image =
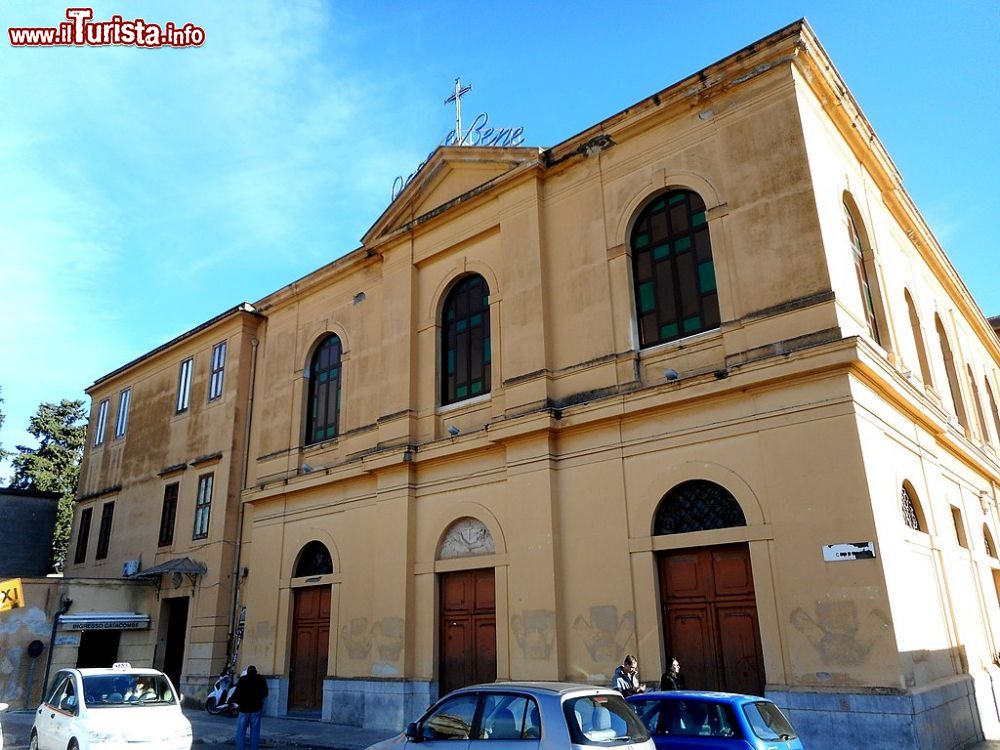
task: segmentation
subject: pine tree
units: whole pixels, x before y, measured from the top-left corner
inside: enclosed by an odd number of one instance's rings
[[[52,570],[62,572],[72,525],[74,501],[87,430],[83,400],[64,400],[59,403],[42,403],[30,421],[28,431],[39,443],[37,449],[18,445],[12,461],[15,473],[11,484],[14,488],[58,493],[60,497],[52,547]]]

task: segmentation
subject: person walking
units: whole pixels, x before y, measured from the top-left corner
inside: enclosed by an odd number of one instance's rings
[[[685,690],[685,685],[684,678],[680,671],[681,666],[679,662],[676,658],[672,657],[668,660],[668,668],[662,675],[659,688],[662,691]]]
[[[639,693],[645,692],[646,686],[638,682],[638,664],[637,659],[631,654],[625,656],[622,665],[618,666],[615,671],[612,687],[620,692],[625,697]]]
[[[260,730],[262,710],[264,701],[268,694],[268,689],[266,681],[257,671],[254,665],[247,666],[245,675],[239,679],[232,700],[236,705],[238,712],[236,731],[236,750],[245,750],[246,744],[246,736],[248,725],[250,732],[250,750],[258,750],[260,741]]]

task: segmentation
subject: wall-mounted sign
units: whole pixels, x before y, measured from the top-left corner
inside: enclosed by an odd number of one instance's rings
[[[20,577],[3,581],[0,581],[0,612],[2,612],[25,606],[22,586]]]
[[[874,559],[876,556],[874,543],[870,541],[865,542],[847,543],[823,545],[823,553],[824,561],[846,561],[864,559]]]
[[[62,615],[59,620],[59,624],[66,630],[125,630],[146,629],[150,627],[150,616],[138,613],[116,612],[108,612],[102,613],[94,612]]]

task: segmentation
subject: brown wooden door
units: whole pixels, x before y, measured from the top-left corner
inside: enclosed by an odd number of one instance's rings
[[[441,695],[469,684],[496,681],[496,636],[495,577],[492,569],[445,573],[440,576],[440,663],[439,678]]]
[[[331,598],[331,588],[326,586],[295,589],[293,619],[289,709],[310,711],[322,708],[323,681],[327,673]]]
[[[659,578],[666,654],[679,659],[688,689],[720,690],[761,695],[764,687],[759,629],[748,545],[736,544],[666,553],[659,556]]]

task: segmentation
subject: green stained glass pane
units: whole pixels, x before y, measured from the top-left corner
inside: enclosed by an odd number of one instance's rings
[[[476,395],[482,392],[482,380],[475,380],[471,385],[471,394]]]
[[[705,224],[706,220],[706,212],[702,211],[692,215],[691,220],[693,226],[699,226]]]
[[[469,325],[473,326],[477,325],[481,322],[482,318],[481,314],[477,313],[470,317]]]
[[[329,376],[331,379],[336,378],[339,376],[339,368],[334,368],[329,371]]]
[[[468,325],[468,321],[464,319],[458,321],[456,325],[456,329],[459,333],[465,331]]]
[[[678,253],[683,252],[691,248],[691,239],[690,235],[677,239],[674,245],[674,250]]]
[[[449,350],[447,354],[447,371],[449,375],[453,375],[455,372],[455,366],[456,354],[455,350]]]
[[[667,243],[662,245],[658,246],[653,249],[653,256],[655,260],[659,260],[668,256],[670,251],[669,243]]]
[[[655,290],[653,281],[642,283],[639,288],[640,302],[640,312],[643,313],[649,312],[655,308]]]
[[[483,359],[484,363],[489,363],[491,360],[491,347],[490,338],[488,337],[483,339]]]
[[[482,307],[484,308],[488,307],[489,301],[489,297],[488,295],[484,295],[482,299]]]
[[[456,387],[456,398],[463,398],[467,396],[468,390],[467,386],[462,386]]]
[[[649,243],[649,235],[644,233],[636,236],[634,242],[634,248],[641,248],[646,247]]]
[[[455,310],[454,308],[450,308],[447,312],[447,320],[452,321],[450,320],[454,320],[455,316]]]
[[[321,372],[319,375],[318,382],[320,383],[324,383],[328,380],[329,376],[329,372],[324,371],[326,372]]]
[[[714,271],[714,263],[711,261],[698,265],[699,283],[700,292],[705,293],[716,289],[716,281]]]
[[[685,195],[682,191],[673,195],[669,199],[669,205],[675,205],[684,201]]]
[[[661,339],[668,339],[675,338],[678,334],[678,327],[676,323],[672,323],[661,326],[660,331],[660,335]]]
[[[693,317],[686,318],[683,322],[684,332],[688,332],[696,330],[701,327],[701,318],[698,316],[691,316]]]
[[[335,436],[335,427],[331,426],[326,429],[326,436],[327,438],[331,438]]]

